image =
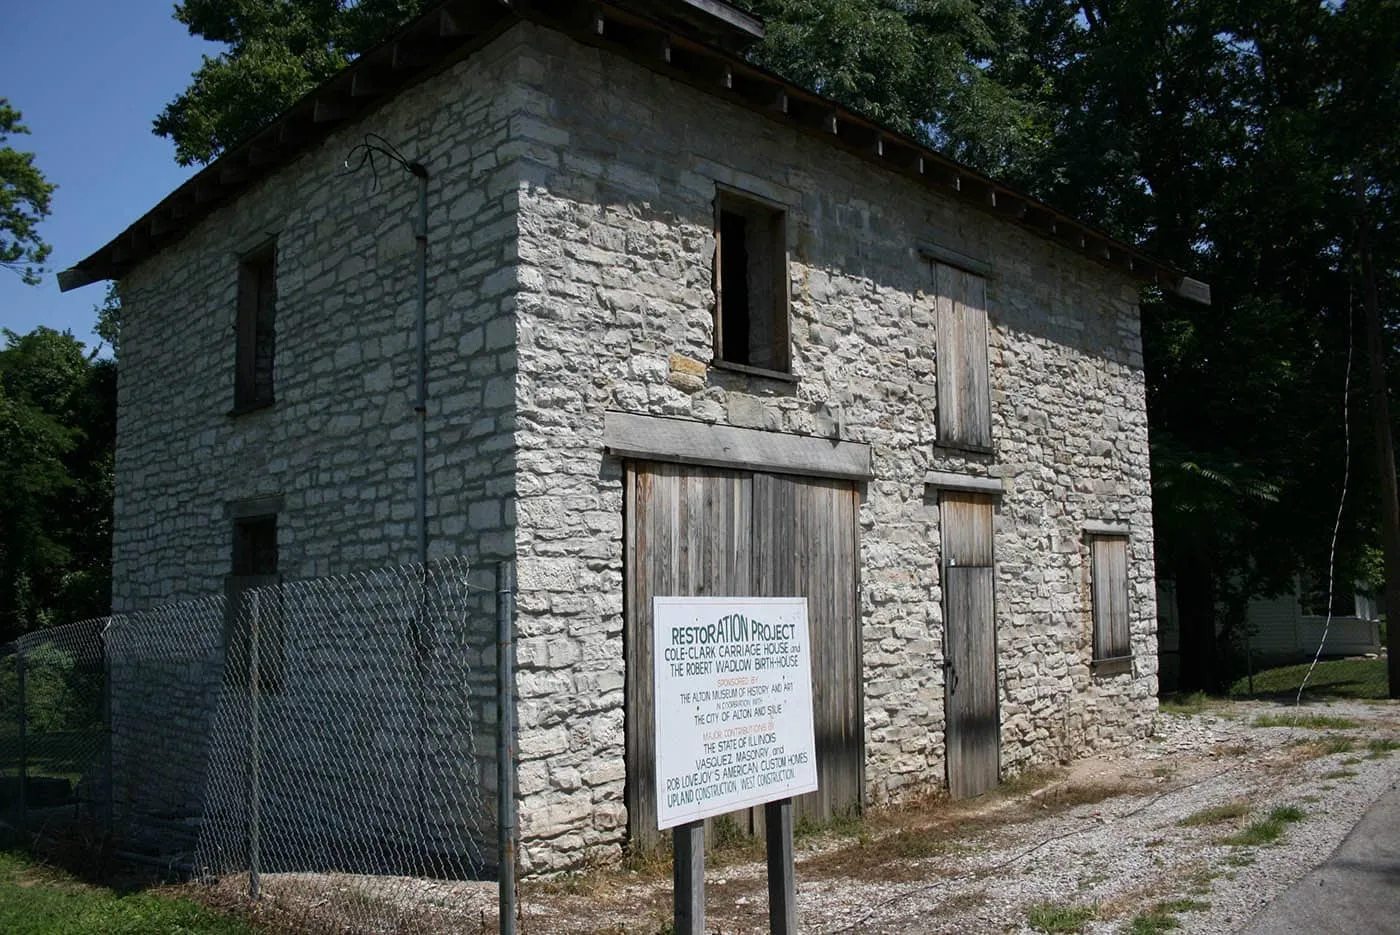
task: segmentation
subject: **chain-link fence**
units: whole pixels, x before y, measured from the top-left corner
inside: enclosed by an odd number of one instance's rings
[[[14,828],[38,829],[56,837],[73,829],[90,829],[103,823],[106,798],[101,783],[107,746],[104,716],[105,692],[102,634],[108,622],[104,619],[44,630],[26,636],[0,650],[0,821]]]
[[[325,579],[229,578],[224,594],[32,635],[13,645],[0,667],[0,818],[35,835],[99,826],[121,857],[168,868],[214,889],[206,895],[229,904],[251,899],[258,915],[302,932],[445,932],[479,928],[495,909],[500,850],[497,839],[498,600],[495,566],[477,569],[454,559]]]

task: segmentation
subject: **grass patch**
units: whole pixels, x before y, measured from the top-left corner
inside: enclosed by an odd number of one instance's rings
[[[1313,739],[1297,739],[1291,742],[1290,746],[1296,751],[1297,759],[1312,759],[1329,755],[1348,753],[1355,749],[1355,742],[1352,738],[1342,735],[1327,735],[1321,738]]]
[[[1383,759],[1391,752],[1400,748],[1400,741],[1388,738],[1381,738],[1368,740],[1366,746],[1369,754],[1366,759]]]
[[[1181,898],[1174,900],[1159,902],[1146,912],[1138,914],[1129,923],[1125,930],[1128,935],[1155,935],[1179,928],[1181,923],[1176,917],[1179,913],[1209,910],[1211,904],[1189,898]]]
[[[1178,826],[1189,827],[1215,824],[1244,817],[1250,811],[1251,805],[1246,802],[1236,802],[1202,809],[1176,822]]]
[[[797,841],[819,837],[845,837],[856,838],[867,833],[865,822],[858,809],[851,808],[844,810],[828,819],[818,819],[805,815],[799,817],[794,821],[793,838]]]
[[[1322,715],[1287,714],[1289,715],[1264,715],[1255,719],[1253,727],[1293,727],[1318,730],[1334,729],[1339,730],[1359,729],[1360,723],[1350,718]]]
[[[11,935],[163,935],[254,935],[258,931],[241,921],[222,916],[190,900],[141,893],[123,896],[107,889],[86,885],[56,870],[37,866],[15,853],[0,853],[0,930]]]
[[[1388,697],[1388,680],[1385,659],[1350,659],[1320,662],[1313,671],[1303,694],[1305,698],[1323,697],[1369,699],[1384,699]],[[1296,695],[1309,667],[1308,663],[1266,670],[1255,674],[1253,678],[1254,692],[1250,694],[1248,678],[1242,678],[1231,685],[1229,691],[1230,697],[1268,697],[1282,695]]]
[[[1027,922],[1035,931],[1055,935],[1059,933],[1079,933],[1085,925],[1096,917],[1097,909],[1093,906],[1077,905],[1067,905],[1047,902],[1030,905],[1026,911]]]
[[[1173,693],[1163,696],[1159,704],[1159,710],[1163,713],[1179,715],[1188,715],[1202,713],[1215,701],[1203,691],[1188,693]]]
[[[1305,813],[1295,806],[1281,806],[1271,811],[1267,817],[1253,823],[1235,834],[1221,839],[1220,843],[1237,847],[1256,846],[1275,843],[1281,838],[1288,824],[1300,821],[1305,817]]]

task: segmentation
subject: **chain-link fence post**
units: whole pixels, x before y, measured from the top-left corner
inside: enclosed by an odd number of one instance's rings
[[[498,760],[499,891],[499,932],[503,935],[516,935],[516,827],[514,711],[514,658],[513,629],[515,586],[514,562],[508,559],[497,564],[497,638]]]
[[[261,796],[260,725],[259,592],[256,588],[250,591],[250,635],[249,658],[250,720],[249,855],[249,898],[255,901],[260,898]]]
[[[28,735],[26,658],[23,647],[17,647],[16,660],[18,703],[17,717],[18,721],[18,780],[19,810],[18,825],[22,840],[27,840],[28,830]]]
[[[108,839],[115,835],[116,804],[115,800],[113,707],[112,680],[112,659],[110,634],[117,621],[114,617],[108,619],[99,632],[99,649],[101,653],[103,680],[102,709],[101,713],[103,734],[102,762],[103,804],[104,813],[101,818]]]

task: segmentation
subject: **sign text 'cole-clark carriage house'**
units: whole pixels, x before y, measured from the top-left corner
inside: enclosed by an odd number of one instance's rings
[[[457,0],[433,9],[195,176],[110,244],[62,275],[64,288],[118,278],[124,300],[116,483],[114,611],[123,612],[218,591],[231,572],[313,578],[417,560],[417,425],[422,425],[425,556],[517,561],[518,737],[521,857],[527,870],[553,869],[657,838],[650,680],[652,597],[674,595],[804,596],[808,598],[819,790],[799,800],[796,813],[821,816],[936,790],[973,796],[1028,765],[1074,757],[1146,735],[1156,712],[1157,668],[1148,439],[1138,297],[1144,283],[1208,302],[1208,289],[1168,266],[746,62],[742,49],[762,35],[762,24],[718,0]],[[362,144],[397,147],[412,169],[347,174],[346,155]],[[428,246],[420,301],[419,244]]]

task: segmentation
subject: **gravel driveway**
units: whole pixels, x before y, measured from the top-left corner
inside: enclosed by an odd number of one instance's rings
[[[1188,715],[1162,713],[1153,736],[1112,754],[1080,761],[1050,778],[1013,782],[1002,792],[966,803],[933,802],[898,812],[873,814],[845,828],[800,839],[797,872],[801,928],[808,932],[1027,933],[1041,930],[1094,933],[1161,932],[1218,933],[1235,932],[1279,893],[1328,857],[1370,804],[1400,781],[1400,703],[1340,702],[1306,704],[1302,709],[1262,702],[1236,702]],[[651,873],[599,873],[525,887],[521,932],[657,933],[669,926],[669,875]],[[707,874],[708,930],[730,934],[766,932],[766,887],[763,864],[743,854],[720,855]],[[1251,843],[1275,835],[1273,843]]]

